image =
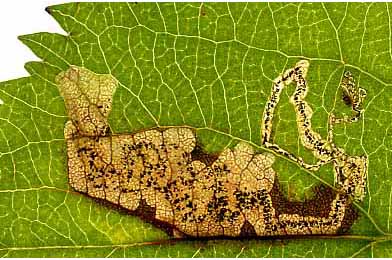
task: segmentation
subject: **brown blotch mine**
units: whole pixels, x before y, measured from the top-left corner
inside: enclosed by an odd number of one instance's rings
[[[197,140],[195,128],[187,127],[161,127],[142,130],[134,133],[115,134],[111,132],[107,119],[111,110],[112,97],[118,83],[111,75],[100,75],[79,67],[73,66],[68,70],[59,74],[56,79],[61,94],[64,98],[69,118],[64,130],[67,148],[69,183],[75,190],[137,216],[165,230],[168,234],[178,237],[196,238],[209,237],[261,237],[326,234],[336,234],[347,231],[358,216],[356,210],[352,208],[351,199],[342,191],[337,192],[326,186],[316,186],[314,198],[303,202],[288,201],[281,192],[273,164],[276,157],[269,153],[258,153],[248,144],[240,142],[232,149],[227,148],[218,154],[207,154]],[[339,189],[348,189],[355,187],[349,175],[340,185]],[[349,157],[351,163],[343,166],[342,171],[353,171],[350,165],[357,164],[361,166],[357,157]],[[287,78],[298,73],[296,69]]]

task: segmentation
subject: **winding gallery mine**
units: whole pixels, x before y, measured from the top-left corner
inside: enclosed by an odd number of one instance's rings
[[[348,230],[357,215],[351,204],[353,199],[362,200],[365,194],[367,167],[367,158],[362,156],[350,156],[341,148],[336,147],[332,141],[332,129],[334,124],[355,122],[360,116],[360,108],[366,92],[356,90],[351,86],[347,89],[353,102],[354,120],[340,120],[331,115],[329,120],[330,130],[327,141],[311,129],[312,110],[305,100],[308,88],[305,78],[309,64],[303,60],[274,80],[271,96],[266,105],[262,120],[262,144],[273,152],[280,154],[310,170],[316,170],[323,164],[330,163],[334,164],[335,189],[321,186],[315,190],[315,198],[304,202],[289,202],[281,194],[273,165],[275,157],[272,153],[256,153],[250,145],[241,142],[232,150],[227,148],[217,156],[205,154],[198,144],[194,129],[190,127],[161,127],[128,134],[112,134],[107,121],[112,106],[112,97],[117,85],[116,79],[109,75],[97,75],[83,68],[73,66],[57,76],[56,80],[68,112],[69,120],[64,128],[67,146],[69,182],[75,190],[120,206],[164,228],[175,236],[204,237],[225,236],[229,237],[322,234],[334,234]],[[270,141],[274,110],[278,104],[283,88],[293,82],[297,85],[291,100],[296,112],[298,129],[303,145],[320,160],[316,165],[309,165]]]

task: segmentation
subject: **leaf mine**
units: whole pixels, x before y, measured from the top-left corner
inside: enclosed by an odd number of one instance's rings
[[[351,226],[357,215],[351,206],[353,199],[361,200],[365,193],[367,158],[362,156],[350,156],[341,148],[336,147],[331,140],[323,140],[320,135],[311,129],[312,110],[305,100],[308,88],[305,78],[309,64],[304,59],[275,80],[271,95],[264,112],[262,124],[263,145],[308,169],[317,169],[321,165],[332,162],[335,170],[336,190],[321,186],[315,190],[317,198],[303,202],[291,202],[286,200],[280,191],[276,173],[273,167],[275,156],[271,153],[256,153],[253,147],[243,142],[238,143],[233,149],[226,148],[220,154],[206,154],[197,140],[195,128],[184,126],[162,127],[143,130],[133,133],[112,133],[107,120],[112,106],[112,97],[118,83],[112,76],[96,74],[84,68],[73,66],[56,76],[56,82],[63,97],[69,118],[64,130],[67,146],[69,184],[77,191],[122,207],[156,224],[175,236],[198,237],[235,237],[334,234],[345,231]],[[298,128],[303,146],[312,151],[315,157],[320,160],[318,165],[310,166],[276,145],[270,143],[274,109],[278,104],[282,89],[293,81],[298,85],[290,101],[295,107]],[[337,119],[332,119],[329,123],[334,124]]]

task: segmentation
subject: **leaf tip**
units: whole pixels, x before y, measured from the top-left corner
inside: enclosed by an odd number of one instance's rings
[[[33,75],[34,71],[35,73],[34,69],[35,65],[40,63],[41,62],[33,61],[29,61],[25,63],[24,66],[25,70],[32,75]]]
[[[24,34],[26,35],[21,35],[17,36],[17,39],[23,43],[25,42],[28,37],[28,34]]]
[[[25,45],[29,47],[29,39],[30,39],[32,34],[23,34],[25,35],[21,35],[17,36],[17,39]]]
[[[52,13],[50,5],[49,7],[48,5],[45,9],[45,11],[49,14],[51,14]]]

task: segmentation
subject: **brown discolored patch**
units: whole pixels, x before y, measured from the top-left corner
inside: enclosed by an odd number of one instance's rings
[[[141,199],[138,208],[134,211],[132,215],[134,215],[138,216],[142,219],[164,230],[167,234],[171,236],[173,235],[173,231],[175,228],[174,226],[169,224],[169,223],[161,221],[155,218],[156,210],[155,208],[148,205],[144,199]]]
[[[251,224],[246,220],[241,228],[240,237],[256,237],[257,235],[255,229],[252,224]]]
[[[303,216],[324,217],[328,217],[329,213],[331,209],[331,204],[336,196],[336,191],[329,187],[323,184],[321,184],[313,188],[314,195],[312,199],[307,199],[303,202],[295,201],[289,201],[282,192],[279,182],[275,177],[275,181],[271,192],[272,204],[275,210],[276,216],[283,214],[297,214]]]
[[[358,219],[359,215],[358,209],[351,203],[350,204],[346,206],[346,209],[344,217],[341,225],[337,232],[339,234],[343,234],[348,232],[353,224]]]
[[[156,211],[156,209],[155,208],[150,206],[146,203],[145,199],[142,198],[140,201],[138,208],[135,210],[135,214],[141,216],[146,219],[154,219]]]
[[[197,144],[193,151],[192,150],[191,155],[192,161],[198,160],[208,166],[210,166],[218,159],[219,155],[220,154],[211,154],[204,151],[200,144]]]

